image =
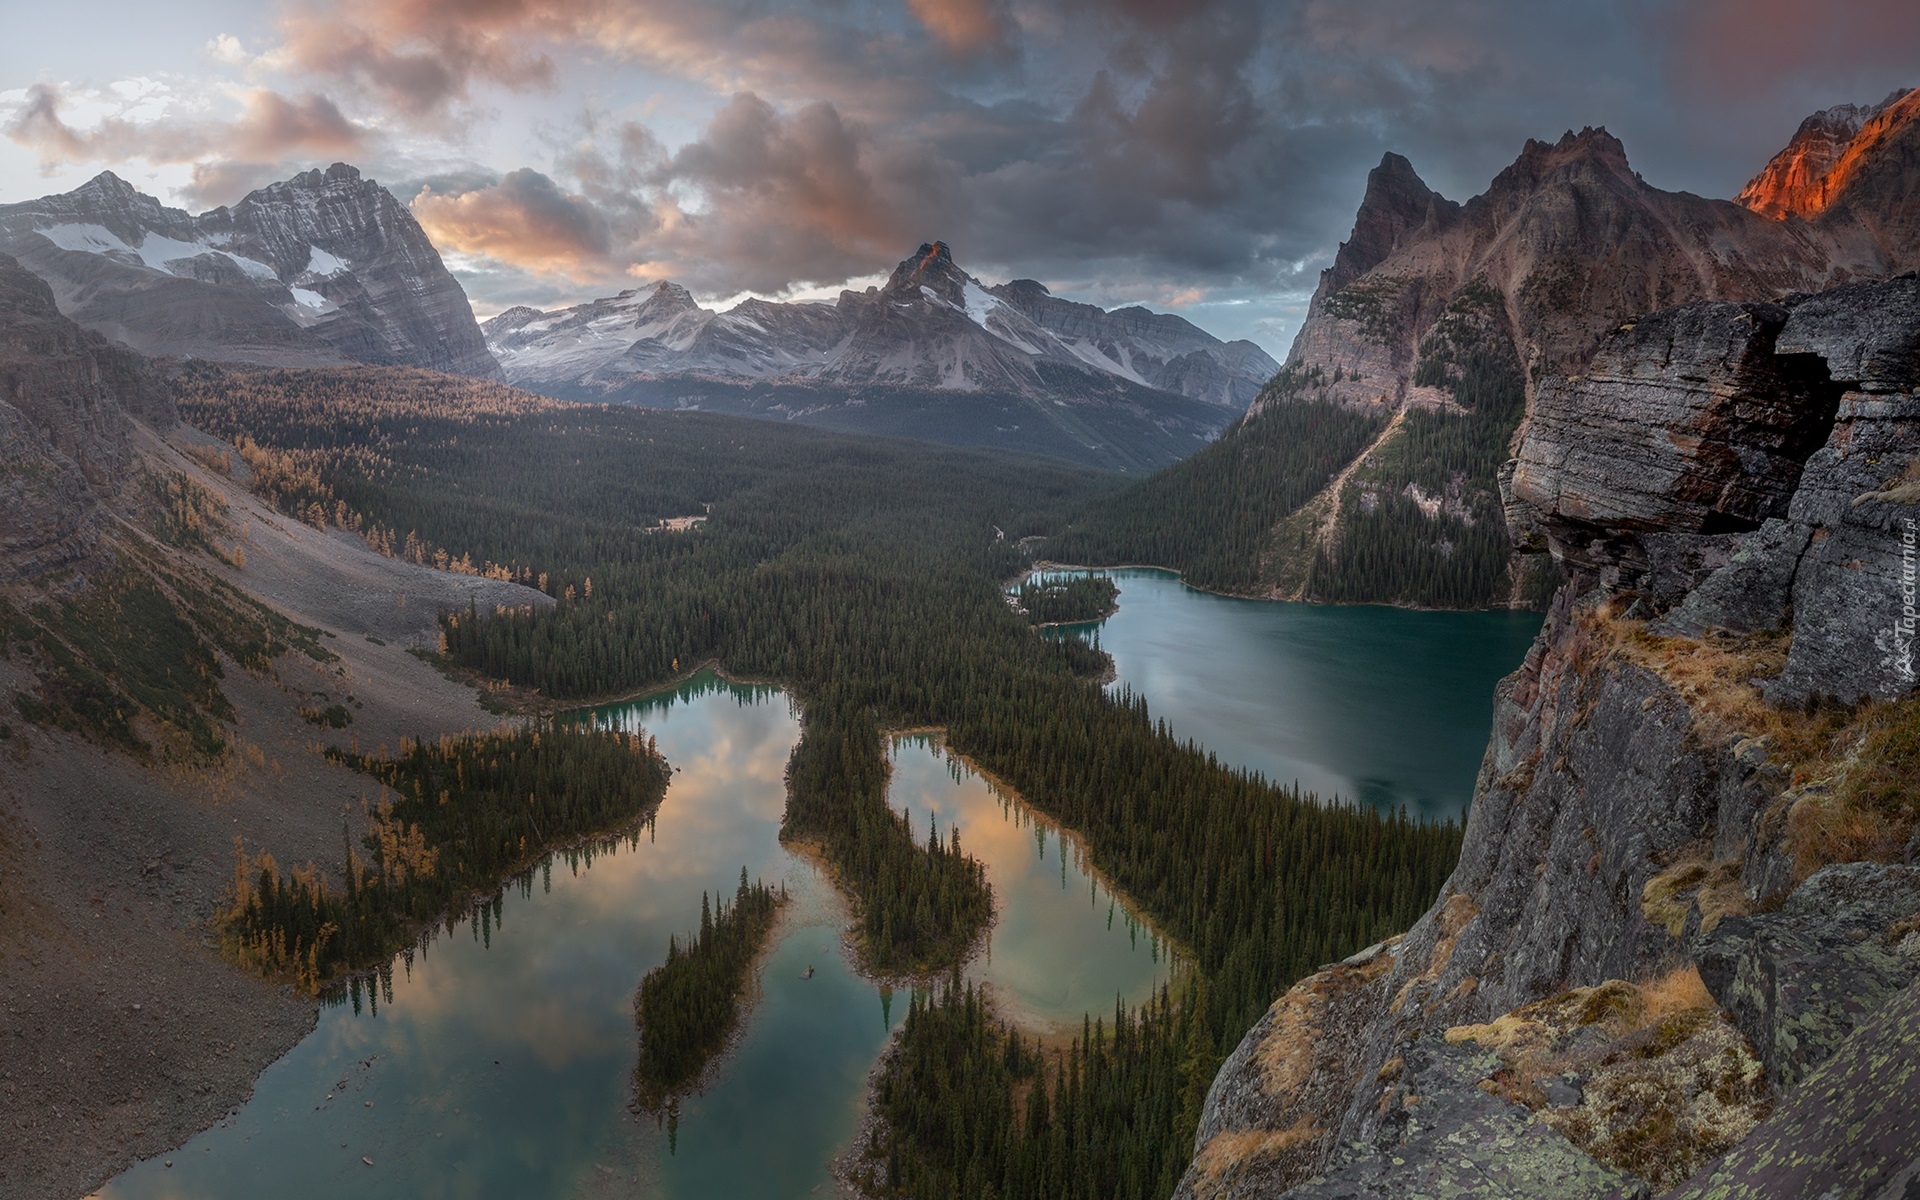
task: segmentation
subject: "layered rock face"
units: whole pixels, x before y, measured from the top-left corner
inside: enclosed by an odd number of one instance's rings
[[[117,487],[130,460],[131,421],[136,418],[165,429],[177,419],[170,398],[137,357],[60,315],[49,286],[8,256],[0,255],[0,560],[7,580],[41,575],[89,556],[97,545],[101,498]]]
[[[69,193],[0,207],[0,246],[51,284],[63,311],[84,326],[147,353],[290,365],[319,365],[347,362],[421,366],[485,378],[501,378],[461,289],[418,224],[394,196],[347,164],[337,164],[258,189],[234,205],[195,216],[163,206],[108,172]]]
[[[1521,518],[1570,563],[1601,572],[1612,586],[1641,587],[1662,610],[1684,590],[1658,627],[1668,633],[1784,631],[1793,638],[1785,669],[1768,693],[1780,703],[1799,703],[1811,695],[1888,699],[1912,686],[1911,631],[1902,632],[1908,532],[1920,494],[1901,473],[1920,451],[1920,406],[1911,390],[1920,380],[1920,278],[1911,275],[1768,305],[1695,305],[1653,314],[1607,340],[1586,376],[1545,386],[1511,478],[1511,495],[1532,511]]]
[[[1920,698],[1912,668],[1912,533],[1920,518],[1919,279],[1909,276],[1766,304],[1692,304],[1655,313],[1611,334],[1585,376],[1548,383],[1508,481],[1518,540],[1554,552],[1565,580],[1527,662],[1501,685],[1460,863],[1434,908],[1404,936],[1308,979],[1279,1000],[1215,1079],[1183,1194],[1199,1197],[1645,1195],[1695,1177],[1679,1194],[1804,1195],[1790,1181],[1850,1180],[1837,1195],[1869,1195],[1920,1172],[1920,1129],[1894,1121],[1887,1136],[1840,1136],[1832,1108],[1897,1111],[1911,1081],[1897,1037],[1875,1016],[1920,997],[1920,866],[1920,806],[1912,803]],[[1831,1077],[1859,1094],[1802,1098]],[[1796,1134],[1828,1139],[1783,1152]]]

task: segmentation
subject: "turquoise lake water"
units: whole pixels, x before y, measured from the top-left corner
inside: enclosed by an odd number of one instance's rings
[[[1223,760],[1301,789],[1440,818],[1464,814],[1490,731],[1494,683],[1519,666],[1542,623],[1541,614],[1520,612],[1424,612],[1381,606],[1328,606],[1228,598],[1187,588],[1173,572],[1135,568],[1110,571],[1120,590],[1118,611],[1103,622],[1066,628],[1081,636],[1096,636],[1116,664],[1116,683],[1146,697],[1151,713]]]

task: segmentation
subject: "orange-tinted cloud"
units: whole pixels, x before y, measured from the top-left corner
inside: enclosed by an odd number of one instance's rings
[[[337,3],[308,2],[291,6],[281,21],[282,44],[266,57],[273,65],[357,82],[405,113],[420,117],[466,96],[474,80],[490,81],[515,89],[543,87],[553,82],[554,62],[539,46],[542,41],[579,38],[598,3],[557,0],[347,0]]]
[[[892,262],[924,236],[922,231],[953,218],[954,187],[943,186],[951,170],[912,141],[879,138],[823,102],[784,115],[757,94],[741,93],[719,111],[701,138],[676,152],[660,177],[698,190],[704,201],[702,209],[680,213],[657,245],[680,275],[707,274],[718,291],[723,280],[737,290],[778,291],[798,282],[835,283]]]
[[[1010,19],[1002,0],[907,0],[909,9],[924,27],[952,51],[967,54],[1008,45]]]
[[[512,171],[496,184],[457,195],[439,195],[425,188],[410,205],[416,218],[440,249],[487,256],[538,274],[560,274],[582,281],[619,274],[619,267],[611,262],[615,247],[611,223],[586,197],[566,191],[546,176],[528,169]]]

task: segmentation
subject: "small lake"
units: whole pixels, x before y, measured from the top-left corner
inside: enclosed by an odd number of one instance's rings
[[[1465,813],[1491,728],[1494,683],[1520,665],[1544,618],[1531,612],[1426,612],[1383,606],[1329,606],[1229,598],[1188,588],[1174,572],[1145,568],[1106,570],[1120,588],[1119,610],[1103,622],[1064,627],[1081,636],[1095,636],[1115,663],[1116,683],[1146,697],[1151,713],[1225,762],[1307,790],[1440,819]]]
[[[889,795],[893,808],[907,813],[919,838],[934,818],[943,832],[958,822],[964,849],[987,864],[998,915],[983,952],[968,965],[967,976],[992,988],[1002,1013],[1032,1032],[1079,1033],[1084,1014],[1110,1012],[1117,997],[1136,1004],[1171,977],[1169,949],[1094,876],[1077,842],[967,767],[931,737],[911,736],[894,740]]]
[[[846,907],[813,866],[779,846],[786,762],[800,731],[797,713],[779,690],[726,683],[705,672],[675,691],[597,710],[604,721],[653,733],[676,773],[656,818],[636,834],[588,855],[561,857],[393,967],[390,989],[322,1008],[315,1031],[259,1077],[253,1098],[229,1119],[173,1152],[130,1169],[97,1193],[106,1200],[289,1197],[576,1197],[773,1198],[831,1194],[829,1162],[856,1134],[869,1074],[909,998],[855,974],[840,947]],[[1080,865],[1071,842],[921,737],[895,742],[893,797],[923,835],[932,814],[986,864],[1001,910],[988,946],[968,974],[994,988],[1008,1012],[1040,1028],[1077,1027],[1082,1013],[1141,1001],[1168,976],[1167,951]],[[668,938],[697,928],[701,891],[731,895],[743,865],[752,876],[786,884],[794,898],[768,957],[747,1027],[703,1094],[682,1101],[672,1130],[627,1110],[637,1046],[631,1004],[640,976],[664,958]]]

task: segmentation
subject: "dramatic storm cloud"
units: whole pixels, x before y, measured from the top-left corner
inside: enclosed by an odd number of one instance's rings
[[[443,248],[484,312],[511,302],[577,300],[653,278],[674,277],[704,296],[824,294],[883,272],[921,240],[944,238],[967,267],[988,277],[1032,276],[1081,299],[1174,305],[1226,336],[1255,336],[1279,352],[1317,274],[1348,229],[1366,172],[1386,149],[1406,153],[1431,184],[1460,199],[1476,191],[1531,138],[1602,123],[1624,139],[1636,166],[1656,185],[1730,196],[1811,110],[1920,82],[1920,8],[1897,0],[1623,0],[1619,4],[1541,5],[1515,0],[892,0],[720,0],[291,0],[276,9],[207,0],[201,28],[116,47],[111,6],[37,13],[0,56],[5,200],[37,194],[108,165],[184,204],[229,202],[248,187],[335,158],[353,160],[395,188]]]

